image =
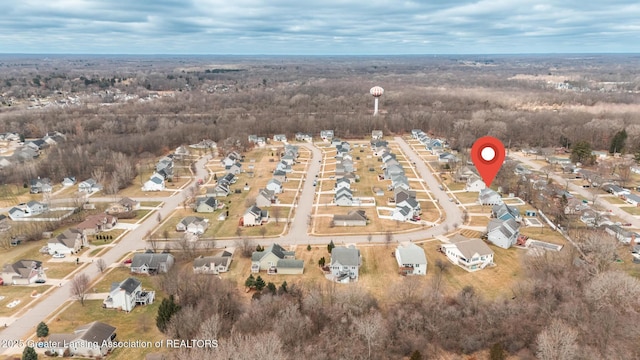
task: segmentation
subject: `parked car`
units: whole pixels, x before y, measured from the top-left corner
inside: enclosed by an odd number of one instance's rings
[[[57,253],[56,253],[51,257],[56,258],[65,258],[65,254]]]
[[[124,262],[124,264],[131,264],[132,263],[132,259],[126,259]]]
[[[37,284],[42,284],[46,283],[46,280],[44,279],[36,279],[35,282]]]

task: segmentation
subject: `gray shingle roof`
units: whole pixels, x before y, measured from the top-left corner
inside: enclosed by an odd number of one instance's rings
[[[331,265],[335,264],[336,262],[344,266],[360,266],[360,252],[358,249],[350,247],[337,247],[332,249],[331,256]]]

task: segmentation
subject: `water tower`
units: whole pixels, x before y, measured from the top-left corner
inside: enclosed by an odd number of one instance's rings
[[[375,86],[370,89],[370,93],[374,98],[374,114],[372,115],[377,115],[378,113],[378,98],[383,95],[384,91],[385,90],[381,87],[379,86]]]

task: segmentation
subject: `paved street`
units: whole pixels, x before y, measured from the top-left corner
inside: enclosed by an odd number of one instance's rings
[[[624,220],[625,222],[630,223],[636,228],[640,228],[640,220],[632,215],[626,212],[619,207],[610,203],[603,198],[596,198],[596,204],[600,206],[607,211],[608,211]],[[536,170],[540,170],[543,166],[520,154],[521,153],[511,152],[509,156]],[[589,200],[593,200],[593,194],[588,190],[569,181],[568,182],[568,187],[570,191],[578,194]],[[567,183],[567,180],[554,173],[552,173],[548,176],[559,184],[563,185]]]
[[[286,235],[279,238],[272,238],[274,242],[286,245],[325,244],[332,238],[337,244],[348,243],[368,243],[367,235],[343,236],[308,236],[308,220],[312,212],[316,188],[312,183],[321,168],[322,151],[311,144],[302,144],[302,146],[310,150],[312,155],[300,195],[290,229]],[[416,170],[443,209],[445,218],[441,224],[418,231],[396,234],[392,237],[394,241],[403,241],[429,239],[451,232],[462,223],[462,212],[456,204],[450,201],[447,193],[439,188],[439,183],[427,166],[401,137],[395,137],[396,141],[410,162],[414,163]],[[70,298],[70,283],[65,281],[61,287],[57,287],[47,294],[47,298],[26,311],[21,318],[0,332],[0,341],[25,338],[33,334],[38,323],[49,316]],[[102,257],[107,264],[118,262],[127,254],[133,251],[145,249],[143,238],[158,225],[157,216],[152,216],[136,226]],[[163,206],[158,210],[162,219],[167,218],[184,200],[182,196],[167,196],[169,197],[135,198],[144,201],[163,201]],[[90,264],[78,272],[88,275],[93,281],[101,275],[97,267]],[[209,158],[207,155],[196,163],[197,172],[196,177],[206,179],[207,173],[204,167]],[[236,240],[216,240],[216,247],[233,246]],[[385,235],[374,235],[370,241],[380,243],[385,241]],[[103,198],[92,198],[91,201],[113,201],[113,198],[105,197]]]

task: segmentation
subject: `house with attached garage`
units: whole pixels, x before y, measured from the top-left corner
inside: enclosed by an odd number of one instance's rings
[[[24,207],[12,207],[8,212],[9,217],[11,220],[15,220],[30,216],[30,214],[26,213]]]
[[[80,230],[73,228],[71,228],[66,230],[57,236],[48,240],[47,245],[49,255],[60,254],[70,255],[77,252],[84,247],[89,245],[85,234]]]
[[[253,252],[251,270],[252,273],[257,273],[261,271],[267,271],[268,274],[302,274],[304,270],[304,261],[295,259],[295,251],[287,251],[277,244],[272,244],[263,251],[259,251]]]
[[[271,206],[279,203],[279,201],[276,195],[275,196],[275,192],[267,189],[260,189],[255,201],[256,205],[260,208],[265,207],[269,207]]]
[[[492,217],[500,220],[505,221],[511,219],[513,219],[519,223],[522,219],[519,212],[518,208],[504,204],[494,205],[492,208]]]
[[[621,227],[617,225],[605,225],[604,228],[607,233],[615,237],[619,241],[624,244],[630,244],[633,240],[635,245],[640,240],[640,236],[637,232],[631,231],[626,230]]]
[[[603,190],[616,196],[623,196],[631,194],[630,190],[622,188],[616,185],[612,184],[606,184],[602,186]]]
[[[116,309],[128,312],[132,311],[135,306],[153,304],[155,296],[155,291],[147,291],[143,290],[140,280],[130,277],[121,282],[112,283],[110,293],[103,302],[103,308],[110,309]]]
[[[173,179],[174,162],[173,159],[173,154],[166,156],[159,160],[159,161],[156,165],[156,172],[164,177],[164,179],[169,180]]]
[[[298,132],[298,133],[295,134],[295,138],[297,141],[301,141],[312,142],[313,139],[311,134]]]
[[[458,234],[450,239],[450,243],[441,245],[440,251],[443,252],[452,263],[468,271],[477,271],[493,264],[494,252],[480,239],[474,238],[470,239]]]
[[[27,285],[35,283],[38,279],[45,279],[45,276],[41,261],[31,260],[20,260],[12,264],[5,264],[2,270],[2,278],[5,285]]]
[[[67,187],[72,186],[76,184],[76,178],[74,177],[65,177],[62,182],[62,186]]]
[[[336,191],[342,188],[345,188],[350,189],[351,187],[351,181],[346,178],[342,177],[336,180],[335,189]]]
[[[511,218],[506,220],[492,219],[487,226],[487,237],[490,242],[495,245],[502,248],[507,249],[515,244],[519,235],[519,229],[520,225],[515,219]]]
[[[333,215],[333,219],[332,222],[334,226],[341,226],[345,227],[354,226],[366,226],[368,219],[364,210],[353,210],[344,215],[338,215],[340,214]]]
[[[287,138],[285,134],[277,134],[273,136],[273,141],[283,142],[287,142]]]
[[[465,190],[469,192],[479,192],[485,189],[486,189],[486,185],[484,181],[479,176],[474,173],[468,176],[466,185]]]
[[[372,139],[373,140],[377,140],[382,139],[383,135],[383,131],[381,130],[373,130],[371,135]]]
[[[501,197],[498,193],[493,190],[489,188],[488,188],[481,190],[479,193],[478,202],[482,205],[495,205],[502,204],[503,202]]]
[[[130,269],[131,273],[146,274],[166,273],[173,265],[175,260],[171,254],[165,253],[160,254],[152,253],[138,253],[133,256]]]
[[[423,248],[413,243],[409,243],[407,244],[399,245],[395,251],[395,255],[400,271],[404,275],[426,275],[427,269],[427,260]]]
[[[106,213],[111,214],[126,213],[140,209],[140,202],[127,197],[126,197],[115,203],[111,204],[109,208],[107,209]]]
[[[293,171],[291,165],[290,165],[285,162],[281,161],[276,164],[276,171],[279,171],[277,170],[287,173],[289,173]]]
[[[196,212],[201,213],[212,213],[217,209],[218,203],[218,202],[215,197],[206,197],[202,198],[198,198],[196,199],[195,208],[194,208]]]
[[[102,185],[98,184],[95,179],[90,178],[78,184],[79,192],[90,193],[96,192],[97,191],[102,190]]]
[[[232,174],[237,175],[241,173],[242,171],[242,163],[238,162],[233,163],[233,164],[225,166],[225,172],[228,174]]]
[[[216,256],[211,256],[205,257],[201,256],[195,259],[193,265],[193,269],[194,273],[199,274],[210,274],[217,275],[221,273],[228,272],[232,259],[233,253],[225,250],[220,255]]]
[[[273,178],[268,181],[266,185],[266,189],[272,191],[276,194],[282,193],[283,191],[282,183],[278,180]]]
[[[331,250],[331,259],[329,267],[335,281],[341,283],[357,282],[359,275],[359,269],[362,263],[360,251],[353,246],[347,247],[336,247]]]
[[[30,182],[30,193],[32,194],[45,193],[49,193],[52,191],[52,187],[50,179],[46,178],[39,178],[37,179],[32,179]]]
[[[442,164],[448,164],[452,162],[455,162],[453,163],[460,161],[456,156],[448,152],[444,152],[438,155],[438,162]]]
[[[61,355],[67,353],[71,356],[87,358],[103,358],[113,350],[116,343],[116,328],[105,323],[96,321],[76,328],[73,333],[69,333],[57,334],[59,333],[50,334],[48,339],[45,343],[48,351],[54,353]]]
[[[116,226],[117,222],[117,217],[103,213],[101,214],[89,215],[84,221],[76,226],[77,229],[81,231],[86,235],[91,235],[110,230]]]
[[[332,140],[334,136],[334,131],[332,130],[323,130],[320,132],[320,136],[323,141],[332,141]]]
[[[28,201],[26,205],[26,212],[31,215],[29,216],[38,215],[44,213],[48,210],[48,206],[47,204],[36,201]]]
[[[230,189],[228,184],[226,183],[218,183],[215,187],[207,189],[207,194],[208,196],[219,197],[225,197],[229,195],[230,193]]]
[[[336,193],[334,199],[335,204],[338,206],[352,206],[353,204],[353,198],[352,191],[349,189],[345,188],[341,188],[336,191]]]
[[[242,218],[242,226],[257,226],[262,224],[268,221],[268,211],[261,209],[255,205],[254,205],[247,209]]]
[[[156,172],[152,175],[148,181],[146,181],[142,187],[142,191],[161,191],[165,189],[165,180],[163,176]]]
[[[208,220],[200,217],[192,216],[187,216],[180,221],[176,226],[176,231],[182,232],[186,232],[198,235],[204,234],[207,229],[209,225]]]
[[[632,205],[636,206],[640,206],[640,196],[639,196],[635,194],[628,194],[623,196],[626,202]]]

